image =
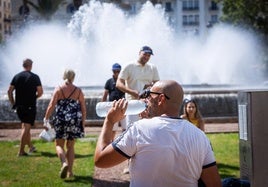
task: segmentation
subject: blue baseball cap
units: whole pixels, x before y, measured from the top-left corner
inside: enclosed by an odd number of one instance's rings
[[[145,53],[149,53],[148,54],[154,55],[153,52],[153,50],[148,46],[144,46],[139,50],[142,51]]]
[[[117,63],[115,63],[114,65],[113,63],[112,70],[121,70],[121,65]]]

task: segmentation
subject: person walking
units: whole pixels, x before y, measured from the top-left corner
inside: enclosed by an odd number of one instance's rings
[[[25,146],[28,145],[29,149],[29,153],[35,152],[36,150],[31,141],[31,131],[30,133],[31,128],[34,124],[36,116],[36,100],[42,96],[43,92],[41,81],[38,75],[31,72],[32,68],[33,60],[27,58],[27,59],[23,60],[23,65],[24,71],[19,73],[14,76],[10,84],[8,91],[8,97],[13,109],[16,110],[18,117],[20,120],[22,129],[21,133],[20,146],[18,156],[26,156],[28,155],[25,150]],[[15,99],[13,94],[15,90]]]
[[[139,99],[139,94],[144,90],[148,88],[154,84],[155,82],[159,80],[159,74],[157,68],[154,64],[150,63],[149,62],[151,55],[153,55],[153,50],[148,46],[144,46],[140,49],[139,54],[139,58],[135,61],[132,62],[122,69],[117,80],[116,85],[117,88],[126,93],[126,99],[129,100],[135,100]],[[127,128],[134,122],[140,119],[139,115],[128,115],[127,117],[126,115],[127,124]]]
[[[114,123],[124,118],[127,107],[127,102],[123,99],[114,102],[106,117],[100,134],[97,143],[94,156],[94,162],[96,167],[105,168],[112,167],[123,162],[130,158],[130,187],[137,187],[144,186],[148,187],[169,186],[197,187],[200,178],[207,187],[221,187],[221,181],[213,151],[209,140],[206,136],[203,131],[195,127],[188,121],[178,117],[183,100],[184,93],[180,84],[172,80],[162,80],[155,83],[147,93],[143,95],[147,104],[147,111],[149,118],[147,118],[137,121],[131,126],[119,137],[112,141],[112,135],[111,133]]]
[[[117,88],[116,87],[116,82],[119,74],[121,70],[121,65],[117,63],[116,63],[112,65],[112,71],[113,73],[112,78],[108,79],[105,84],[102,99],[101,101],[104,102],[108,100],[108,101],[112,101],[117,100],[121,98],[125,98],[125,93],[120,90]],[[116,131],[119,130],[119,123],[123,132],[126,128],[126,120],[125,118],[115,124],[113,130],[114,137],[115,137]]]
[[[56,134],[55,140],[56,152],[61,162],[61,166],[60,175],[61,178],[70,178],[74,176],[73,171],[73,165],[75,157],[75,149],[74,147],[75,143],[75,139],[84,137],[84,132],[86,116],[86,106],[84,96],[82,90],[73,84],[75,76],[74,70],[66,69],[63,76],[64,83],[58,87],[56,87],[52,97],[46,111],[44,119],[44,126],[46,129],[46,124],[49,123],[49,119],[53,112],[56,107],[56,112],[55,116],[53,120],[53,124]],[[64,151],[66,146],[66,152]]]

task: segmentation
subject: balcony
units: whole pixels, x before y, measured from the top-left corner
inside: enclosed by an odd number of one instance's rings
[[[182,10],[185,11],[195,11],[199,10],[199,7],[182,7]]]

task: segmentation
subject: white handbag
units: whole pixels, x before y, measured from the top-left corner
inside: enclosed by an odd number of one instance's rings
[[[43,140],[50,142],[54,140],[55,138],[55,133],[54,129],[50,128],[49,130],[45,130],[45,128],[39,135],[39,137]]]

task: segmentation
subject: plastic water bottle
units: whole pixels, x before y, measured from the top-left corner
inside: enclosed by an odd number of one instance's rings
[[[129,100],[128,103],[127,109],[125,113],[125,115],[131,115],[138,114],[142,112],[146,109],[146,103],[140,100]],[[105,117],[107,114],[110,108],[112,107],[113,103],[114,102],[98,102],[96,106],[96,112],[99,117]]]

